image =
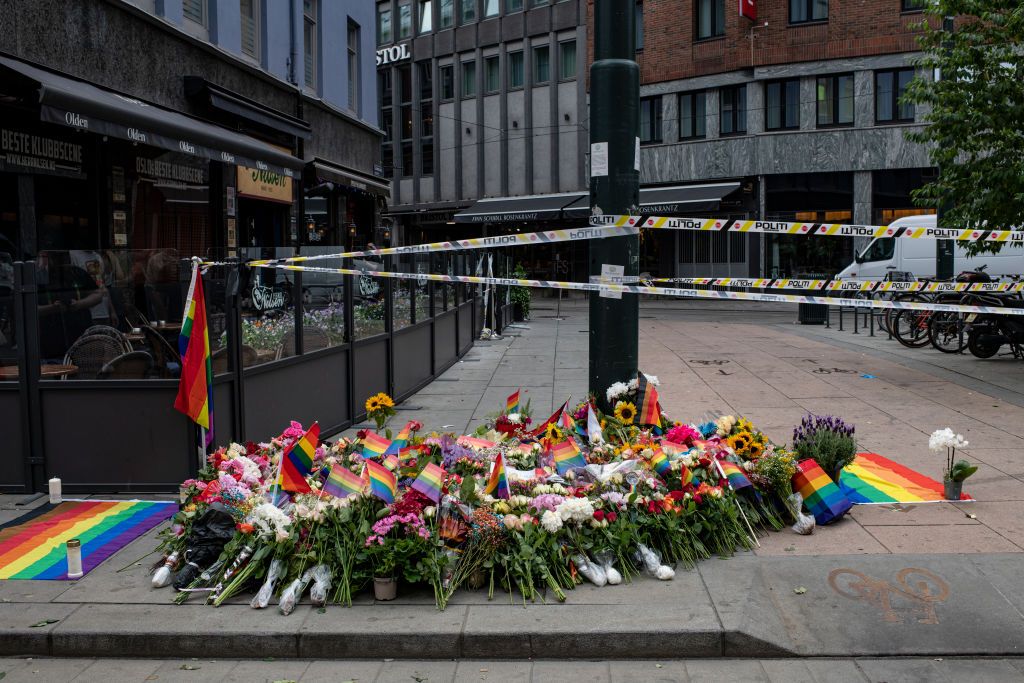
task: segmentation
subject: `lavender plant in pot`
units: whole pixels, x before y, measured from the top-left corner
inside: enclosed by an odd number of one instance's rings
[[[845,467],[854,461],[857,449],[853,425],[849,425],[840,418],[833,416],[821,416],[808,414],[794,430],[793,437],[793,448],[798,460],[813,459],[838,484],[841,472]]]

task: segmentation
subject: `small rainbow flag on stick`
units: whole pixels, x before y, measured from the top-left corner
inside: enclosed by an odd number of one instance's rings
[[[198,266],[194,264],[185,305],[185,314],[179,338],[179,348],[182,364],[178,392],[174,405],[177,410],[185,414],[205,431],[205,446],[209,446],[214,439],[213,418],[213,375],[211,349],[208,332],[205,299],[202,275]]]
[[[484,493],[500,499],[508,499],[510,495],[506,472],[503,461],[503,456],[499,453],[496,457]]]
[[[323,492],[338,498],[344,498],[350,495],[358,493],[363,490],[365,483],[362,478],[343,465],[339,463],[332,468],[323,486]]]
[[[436,503],[440,501],[445,472],[441,467],[434,463],[428,463],[412,484],[411,488],[421,493]]]
[[[373,432],[368,431],[363,440],[363,449],[362,454],[364,458],[375,458],[384,455],[388,450],[391,445],[391,441]]]
[[[398,453],[403,448],[407,447],[410,438],[412,422],[408,422],[398,434],[392,442],[391,448],[391,452]]]
[[[728,480],[730,486],[733,490],[738,491],[744,488],[753,486],[752,484],[740,467],[734,463],[726,460],[718,461],[722,472]]]
[[[552,446],[551,450],[557,472],[562,476],[571,469],[579,467],[585,467],[587,463],[574,440],[570,438]]]
[[[297,439],[282,455],[280,478],[281,489],[299,493],[307,493],[312,491],[305,478],[312,470],[313,460],[318,442],[320,429],[318,423],[314,423],[301,438]]]
[[[643,372],[638,372],[638,385],[637,392],[638,402],[638,413],[636,419],[636,424],[642,424],[660,426],[660,411],[658,403],[658,395],[653,385],[646,378]]]
[[[693,483],[694,477],[693,473],[686,465],[681,463],[680,466],[680,476],[682,485],[685,486]]]
[[[519,408],[520,390],[518,390],[509,396],[506,401],[506,414],[518,412]]]
[[[396,471],[399,466],[400,461],[398,455],[394,454],[389,454],[384,458],[383,463],[385,467],[392,471]]]
[[[365,464],[370,484],[370,492],[374,495],[390,505],[394,502],[397,490],[397,481],[395,475],[383,465],[372,460],[366,460]]]
[[[660,446],[655,449],[650,461],[651,466],[657,473],[663,477],[665,477],[671,472],[671,464],[666,453],[665,453]]]
[[[548,419],[530,433],[533,437],[538,438],[544,434],[548,425],[553,423],[557,424],[559,423],[562,412],[568,408],[568,400],[563,405],[556,410]]]

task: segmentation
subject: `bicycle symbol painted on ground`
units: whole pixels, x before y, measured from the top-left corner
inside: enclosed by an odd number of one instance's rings
[[[839,594],[850,599],[862,601],[877,608],[886,622],[903,624],[908,617],[916,618],[918,624],[939,624],[934,605],[946,601],[950,593],[949,585],[945,580],[927,569],[908,567],[897,572],[895,584],[872,577],[851,568],[834,569],[828,576],[829,585]]]

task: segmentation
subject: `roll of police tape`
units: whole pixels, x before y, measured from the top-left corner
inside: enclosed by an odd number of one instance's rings
[[[247,262],[251,266],[259,266],[284,263],[297,263],[324,260],[373,256],[420,254],[542,244],[596,239],[634,235],[639,234],[639,228],[635,226],[587,226],[573,229],[563,229],[476,238],[394,247],[326,254],[258,260]],[[206,265],[216,265],[212,261]]]
[[[475,276],[464,276],[424,273],[408,273],[270,263],[257,266],[302,272],[312,272],[409,280],[505,286],[633,294],[643,294],[687,298],[716,299],[786,303],[809,303],[861,308],[866,308],[1016,315],[1024,315],[1024,308],[978,305],[950,304],[930,302],[877,300],[869,299],[845,299],[812,295],[778,294],[753,292],[686,289],[622,284],[587,283]]]
[[[961,241],[1000,242],[1024,245],[1024,230],[1002,230],[919,227],[910,226],[898,227],[871,225],[817,223],[809,222],[761,221],[717,218],[689,218],[636,215],[596,215],[591,217],[592,225],[633,226],[649,229],[743,232],[816,236],[885,237],[908,239],[948,239]]]

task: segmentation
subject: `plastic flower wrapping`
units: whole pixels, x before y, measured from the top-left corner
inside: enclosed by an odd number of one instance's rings
[[[247,594],[254,610],[273,606],[287,615],[307,598],[315,604],[351,605],[353,596],[379,579],[398,579],[405,590],[429,589],[442,610],[456,590],[479,587],[525,603],[546,597],[561,600],[584,580],[602,587],[649,577],[663,581],[713,555],[724,557],[754,546],[756,535],[784,528],[797,514],[786,504],[795,467],[793,455],[740,416],[704,415],[688,423],[665,416],[657,399],[656,376],[609,386],[600,407],[595,397],[558,408],[549,419],[530,416],[529,402],[511,401],[471,435],[427,432],[414,420],[397,430],[386,428],[395,404],[384,393],[371,396],[366,405],[378,428],[359,432],[355,438],[311,443],[308,429],[296,421],[266,443],[230,444],[209,454],[206,467],[181,485],[181,507],[162,537],[154,586],[175,585],[177,602],[204,600],[216,606],[236,595]]]

